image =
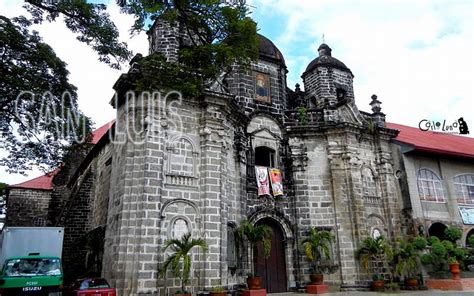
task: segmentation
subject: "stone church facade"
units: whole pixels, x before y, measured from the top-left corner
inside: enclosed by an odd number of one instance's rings
[[[205,240],[209,246],[208,252],[195,251],[193,255],[192,285],[194,293],[218,285],[232,288],[243,282],[254,260],[268,292],[282,292],[302,286],[309,280],[310,267],[301,247],[301,241],[312,227],[329,230],[335,238],[332,248],[333,259],[322,264],[330,274],[325,277],[328,283],[346,289],[365,287],[369,279],[355,258],[355,250],[365,237],[382,234],[392,241],[407,233],[402,215],[404,205],[398,180],[395,175],[391,140],[397,136],[398,131],[387,127],[376,95],[370,102],[372,113],[360,111],[355,103],[352,72],[345,64],[333,57],[331,48],[325,44],[321,45],[317,56],[302,75],[304,91],[297,85],[294,91],[288,88],[286,79],[287,69],[283,56],[274,43],[260,35],[259,58],[248,68],[236,66],[217,81],[208,85],[204,95],[198,98],[182,97],[176,105],[165,96],[130,99],[128,91],[133,88],[132,79],[138,55],[131,61],[131,70],[121,76],[114,86],[118,96],[111,101],[118,113],[113,125],[102,128],[95,144],[80,161],[67,165],[53,177],[54,186],[50,191],[45,225],[61,225],[65,226],[64,267],[70,279],[86,274],[102,275],[114,285],[122,295],[165,294],[178,288],[178,280],[169,275],[163,279],[157,273],[166,256],[162,251],[163,242],[188,232]],[[272,253],[268,259],[249,258],[248,246],[237,241],[233,232],[243,219],[273,228]],[[185,40],[179,28],[157,22],[149,32],[150,52],[160,52],[172,61],[176,59],[176,51]],[[282,173],[284,195],[258,195],[255,166],[279,169]],[[16,225],[13,210],[7,225]],[[15,198],[15,188],[10,188],[11,203]]]

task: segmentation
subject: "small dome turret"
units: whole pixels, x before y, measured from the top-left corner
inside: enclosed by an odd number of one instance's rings
[[[273,42],[264,36],[259,34],[257,34],[259,41],[259,57],[264,60],[268,60],[271,62],[275,62],[281,64],[286,67],[284,58],[280,50],[275,46]]]
[[[329,67],[336,68],[340,70],[351,72],[349,68],[342,62],[335,58],[331,55],[332,49],[326,44],[324,43],[319,46],[318,50],[319,56],[316,58],[311,62],[309,64],[306,69],[305,73],[302,74],[304,75],[318,67]]]

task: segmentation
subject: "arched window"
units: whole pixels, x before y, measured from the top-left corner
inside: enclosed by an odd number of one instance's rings
[[[456,195],[458,203],[463,204],[474,204],[474,174],[464,174],[454,177],[454,179],[453,179],[456,192]]]
[[[420,169],[418,172],[417,181],[419,196],[421,200],[431,201],[436,202],[445,202],[444,196],[444,192],[442,184],[440,178],[432,171],[428,169]]]
[[[264,146],[260,146],[255,148],[255,165],[260,166],[271,167],[275,167],[275,150],[272,149]]]
[[[433,236],[437,237],[441,240],[445,240],[446,238],[444,232],[447,228],[447,226],[442,223],[436,222],[431,225],[428,231],[429,236]]]
[[[33,220],[33,225],[37,227],[45,226],[45,222],[44,218],[40,217],[35,217]]]
[[[172,231],[173,231],[172,235],[173,239],[179,239],[185,234],[189,232],[189,229],[187,221],[183,219],[176,219],[173,224],[173,226]]]
[[[464,244],[468,247],[472,247],[469,244],[469,242],[470,238],[474,236],[474,229],[471,229],[468,233],[466,237],[466,244]]]

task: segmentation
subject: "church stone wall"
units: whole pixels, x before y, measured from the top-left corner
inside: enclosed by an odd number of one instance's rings
[[[348,288],[363,285],[368,281],[355,256],[359,243],[376,229],[382,234],[393,240],[400,232],[398,224],[401,205],[394,179],[392,166],[393,162],[389,153],[388,137],[384,135],[374,137],[359,129],[339,127],[323,133],[314,133],[310,136],[293,132],[290,136],[289,146],[292,151],[292,158],[297,166],[293,166],[294,178],[294,185],[299,236],[303,238],[311,227],[331,230],[335,237],[333,248],[334,256],[334,264],[338,266],[337,271],[327,277],[327,282]],[[304,259],[301,267],[306,280],[311,265]],[[302,161],[301,150],[305,156],[307,161]]]
[[[51,199],[51,190],[40,190],[16,188],[12,188],[9,192],[7,203],[8,214],[6,216],[5,226],[22,226],[26,227],[35,226],[46,226],[48,221],[48,211]]]
[[[250,114],[259,111],[268,113],[280,119],[286,109],[287,104],[286,85],[286,69],[280,65],[260,60],[251,64],[250,70],[246,70],[242,67],[234,67],[228,78],[226,79],[229,85],[229,92],[234,95],[235,95],[238,103],[242,107],[246,114]],[[270,87],[271,103],[262,102],[255,100],[255,82],[254,73],[256,72],[266,74],[268,74],[270,78]]]

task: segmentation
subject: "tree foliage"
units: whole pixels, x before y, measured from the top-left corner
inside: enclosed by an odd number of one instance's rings
[[[59,16],[63,16],[65,25],[74,33],[77,33],[77,40],[90,46],[99,56],[99,60],[109,65],[113,68],[120,69],[120,63],[126,62],[130,58],[132,53],[127,48],[126,43],[118,41],[119,33],[114,23],[110,20],[110,16],[106,11],[106,5],[103,4],[91,3],[85,0],[71,0],[55,1],[33,0],[27,0],[24,6],[31,14],[33,23],[41,23],[44,21],[55,21]]]
[[[0,160],[0,165],[5,166],[9,172],[20,172],[30,169],[32,165],[38,165],[46,170],[59,164],[66,148],[79,139],[85,139],[90,132],[90,124],[88,119],[78,110],[76,89],[68,80],[69,73],[66,68],[66,64],[58,58],[51,47],[43,42],[37,32],[29,30],[31,22],[23,17],[10,19],[0,15],[0,51],[1,55],[0,74],[0,127],[2,140],[0,147],[7,151],[8,155]]]
[[[0,182],[0,230],[3,228],[5,216],[6,214],[6,197],[8,184]]]
[[[168,22],[181,27],[188,40],[187,44],[182,44],[178,51],[178,63],[170,62],[158,53],[152,54],[140,61],[140,75],[137,82],[139,90],[149,90],[162,89],[182,91],[186,95],[199,95],[210,81],[214,81],[224,72],[228,72],[233,64],[247,65],[258,56],[258,40],[256,32],[256,24],[248,15],[248,7],[244,1],[196,0],[118,0],[117,2],[125,12],[135,15],[136,21],[133,30],[142,30],[148,20],[159,20]],[[168,79],[171,75],[175,79]]]
[[[2,62],[0,66],[0,127],[2,134],[1,148],[5,149],[10,155],[0,160],[0,165],[7,167],[10,172],[23,172],[35,165],[40,165],[46,170],[58,165],[70,144],[89,133],[89,120],[81,114],[77,107],[76,89],[68,80],[66,64],[57,57],[52,48],[43,42],[37,32],[29,30],[31,25],[56,20],[62,16],[67,27],[76,34],[78,40],[87,44],[98,54],[99,60],[115,68],[120,68],[120,63],[127,61],[132,56],[125,43],[120,42],[118,30],[108,15],[104,4],[89,3],[85,0],[45,1],[39,0],[27,0],[24,7],[31,13],[31,17],[6,18],[0,15],[0,51]],[[169,61],[160,54],[152,54],[138,62],[139,71],[134,79],[136,90],[179,90],[185,95],[200,95],[209,82],[215,81],[235,64],[246,65],[257,56],[257,45],[256,24],[248,15],[248,8],[244,1],[196,0],[119,0],[118,3],[126,13],[133,14],[137,19],[131,31],[143,30],[147,23],[159,19],[177,24],[185,30],[190,42],[178,49],[178,63]],[[81,118],[73,125],[70,114]]]

